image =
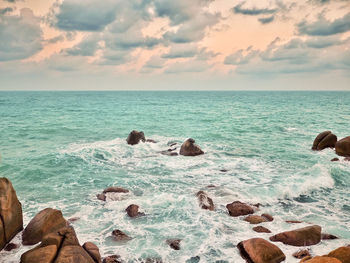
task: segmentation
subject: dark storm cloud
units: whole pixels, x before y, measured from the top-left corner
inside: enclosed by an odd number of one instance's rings
[[[270,17],[259,18],[258,21],[263,24],[267,24],[272,22],[274,20],[274,16],[270,16]]]
[[[239,14],[255,16],[257,15],[272,14],[276,13],[277,9],[261,8],[244,8],[242,7],[244,3],[242,3],[237,5],[232,9],[234,13]]]

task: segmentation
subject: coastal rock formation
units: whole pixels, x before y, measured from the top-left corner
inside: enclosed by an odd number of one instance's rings
[[[292,256],[298,259],[300,259],[310,256],[310,253],[308,249],[304,249],[300,250],[294,253],[293,254]]]
[[[128,216],[133,218],[134,217],[144,216],[145,214],[141,212],[139,212],[139,206],[134,204],[132,204],[128,206],[125,211],[127,212]]]
[[[307,257],[301,260],[300,262],[311,263],[342,263],[342,262],[335,258],[330,257],[326,257],[316,256],[316,257],[309,259],[307,259],[311,257]]]
[[[278,263],[284,261],[286,257],[282,251],[275,245],[261,238],[254,238],[240,242],[237,246],[239,250],[241,255],[247,262],[252,263]]]
[[[112,233],[113,239],[116,241],[126,241],[131,240],[131,237],[130,237],[126,234],[120,230],[116,229],[118,230],[114,230]]]
[[[319,151],[329,147],[334,148],[337,141],[337,136],[335,135],[330,131],[325,131],[321,133],[315,138],[315,139],[313,143],[312,150],[316,150]]]
[[[144,142],[146,141],[144,133],[141,130],[140,132],[135,130],[133,130],[128,136],[126,140],[129,145],[135,145],[139,143],[140,141]]]
[[[350,248],[348,245],[347,247],[343,246],[345,247],[340,247],[330,252],[330,253],[326,256],[335,258],[339,260],[343,263],[350,263]]]
[[[198,199],[199,203],[199,206],[203,209],[204,209],[212,211],[214,210],[214,205],[213,200],[209,197],[208,197],[207,193],[203,192],[204,191],[199,191],[196,195]]]
[[[97,199],[102,201],[106,201],[106,195],[102,193],[100,194],[98,194],[96,195]]]
[[[101,258],[97,247],[91,243],[85,243],[85,247],[87,250],[80,246],[79,242],[76,236],[74,229],[71,227],[64,227],[57,231],[49,234],[44,237],[40,245],[28,251],[21,256],[21,263],[49,263],[54,261],[56,263],[68,263],[72,262],[81,263],[101,263]]]
[[[103,259],[103,263],[121,263],[124,261],[122,261],[120,256],[118,255],[111,255],[113,256],[109,256]]]
[[[204,154],[204,153],[199,146],[195,144],[195,140],[191,138],[189,138],[183,143],[180,149],[180,155],[187,156],[195,156],[199,155]]]
[[[338,237],[334,235],[325,233],[322,233],[321,235],[321,239],[324,240],[331,240],[338,239]]]
[[[14,243],[9,243],[5,246],[4,250],[7,251],[9,251],[19,248],[19,245]]]
[[[17,197],[16,192],[13,187],[11,182],[6,178],[0,178],[0,250],[2,250],[7,243],[11,241],[14,236],[23,229],[23,223],[22,206]]]
[[[180,250],[180,244],[181,240],[179,239],[169,239],[166,241],[169,246],[173,249],[176,250]]]
[[[270,233],[272,232],[268,229],[262,226],[257,226],[253,228],[254,231],[260,233]]]
[[[275,219],[269,214],[263,213],[265,214],[260,215],[263,217],[268,221],[271,222]]]
[[[250,222],[248,223],[252,224],[258,224],[269,221],[265,218],[265,217],[257,215],[250,215],[246,217],[245,216],[244,221]]]
[[[332,161],[330,162],[334,162],[339,161],[339,158],[336,157],[330,160]]]
[[[227,208],[230,215],[231,216],[235,217],[245,215],[252,214],[254,213],[254,209],[249,205],[245,203],[243,203],[239,201],[235,201],[230,204],[227,204],[226,207]]]
[[[29,223],[24,230],[22,236],[22,241],[23,245],[33,245],[41,241],[43,237],[49,233],[54,232],[58,230],[63,227],[67,226],[67,223],[63,216],[61,211],[54,209],[50,208],[46,208],[38,213]]]
[[[350,136],[348,136],[338,141],[335,145],[335,150],[337,154],[341,156],[350,157]]]
[[[270,237],[270,240],[274,242],[281,242],[287,245],[298,246],[307,246],[314,245],[319,243],[321,239],[321,227],[317,225],[312,225],[314,226],[310,226],[290,231],[283,232]]]
[[[105,189],[104,190],[103,192],[104,194],[109,193],[127,193],[130,191],[126,189],[121,187],[111,186],[113,187],[109,187]]]

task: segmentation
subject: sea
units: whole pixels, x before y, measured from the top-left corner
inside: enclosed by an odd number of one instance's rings
[[[48,91],[2,91],[0,95],[0,176],[10,178],[23,208],[24,226],[41,210],[48,207],[61,210],[66,219],[78,217],[72,224],[81,244],[90,240],[98,246],[103,257],[118,253],[125,262],[145,262],[146,258],[158,259],[164,262],[187,262],[244,263],[236,246],[239,242],[255,237],[267,239],[273,234],[314,224],[320,225],[323,232],[339,236],[337,240],[325,240],[316,245],[308,247],[313,255],[323,255],[340,246],[350,244],[350,163],[339,156],[340,162],[330,162],[336,155],[333,148],[312,152],[311,147],[314,139],[321,131],[330,130],[340,139],[350,135],[350,92],[301,91]],[[239,217],[230,217],[225,205],[237,200],[252,204],[261,203],[258,213],[270,213],[275,221],[260,224],[272,230],[272,234],[254,232],[251,225]],[[206,154],[194,157],[161,155],[161,151],[167,150],[175,142],[176,152],[187,138],[193,138]],[[19,262],[21,254],[34,246],[21,246],[16,250],[0,252],[0,262]],[[130,190],[128,194],[107,197],[105,203],[95,196],[109,186],[119,186]],[[154,139],[156,143],[142,143],[132,146],[125,142],[131,130],[143,131],[147,139]],[[200,208],[195,194],[202,189],[214,200],[215,210],[209,211]],[[291,255],[300,248],[275,243],[286,255],[286,262],[300,262]],[[131,204],[137,204],[145,216],[130,219],[124,210]],[[133,238],[127,242],[115,242],[111,234],[117,228]],[[170,248],[166,239],[181,239],[181,249],[177,251]],[[285,220],[300,220],[301,224],[287,224]],[[12,242],[20,244],[22,234],[18,234]]]

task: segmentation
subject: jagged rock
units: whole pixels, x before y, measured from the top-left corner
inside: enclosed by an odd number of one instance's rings
[[[129,217],[135,217],[144,216],[145,214],[141,212],[137,211],[139,210],[139,206],[134,204],[132,204],[128,206],[125,211],[126,211]]]
[[[350,157],[350,136],[348,136],[338,141],[335,145],[335,150],[337,154],[341,156]]]
[[[315,139],[313,143],[312,150],[317,150],[319,151],[330,147],[334,148],[337,141],[337,136],[335,135],[330,131],[326,131],[321,133],[315,138]]]
[[[290,231],[283,232],[278,234],[271,237],[270,238],[271,241],[276,242],[281,242],[288,245],[297,246],[307,246],[314,245],[319,243],[321,239],[321,227],[317,225],[312,225],[314,226],[310,226]]]
[[[58,230],[63,227],[67,226],[67,222],[64,218],[61,211],[54,209],[50,208],[46,208],[38,213],[29,223],[23,232],[22,237],[22,241],[23,245],[33,245],[41,241],[43,237],[49,233],[54,232]]]
[[[254,231],[260,233],[270,233],[272,232],[268,229],[262,226],[257,226],[253,228]]]
[[[180,244],[181,240],[179,239],[169,239],[166,242],[172,249],[176,250],[180,250]]]
[[[254,213],[254,209],[249,205],[245,203],[243,203],[239,201],[235,201],[230,204],[227,204],[226,207],[228,209],[230,216],[231,216],[235,217],[245,215],[252,214]]]
[[[300,250],[294,253],[293,254],[292,256],[298,259],[300,259],[304,258],[311,255],[310,254],[310,253],[308,249],[304,249]]]
[[[15,235],[23,229],[23,223],[22,206],[17,197],[16,192],[13,187],[11,182],[6,178],[2,177],[0,180],[0,250],[2,250],[6,244],[12,240]]]
[[[261,238],[254,238],[240,242],[237,246],[239,250],[241,255],[247,262],[252,263],[278,263],[284,261],[286,257],[282,251],[275,245]]]
[[[200,149],[200,147],[199,146],[195,144],[195,140],[191,138],[189,138],[183,143],[180,149],[180,155],[187,156],[195,156],[200,155],[205,153]]]
[[[328,254],[328,257],[332,257],[337,259],[341,261],[343,263],[350,263],[350,248],[348,245],[347,247],[343,246],[344,247],[340,247],[332,251]]]
[[[207,193],[203,192],[204,191],[200,191],[195,195],[198,197],[199,205],[202,209],[204,209],[212,211],[214,210],[214,205],[213,200],[209,197],[208,197]]]
[[[146,140],[143,132],[141,130],[140,132],[135,130],[133,130],[128,136],[126,140],[129,145],[135,145],[139,143],[140,141],[145,142]]]
[[[83,244],[83,247],[85,250],[95,262],[96,263],[101,263],[101,256],[99,250],[99,249],[96,245],[91,242],[87,242]]]
[[[116,241],[126,241],[131,240],[131,237],[130,237],[126,234],[120,230],[116,229],[118,230],[114,230],[112,233],[113,239]]]

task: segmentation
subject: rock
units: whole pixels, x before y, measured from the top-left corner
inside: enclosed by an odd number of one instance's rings
[[[334,158],[330,160],[332,161],[331,162],[339,161],[339,158]]]
[[[133,204],[132,204],[128,206],[125,211],[127,212],[128,216],[133,218],[134,217],[143,216],[146,214],[139,212],[138,213],[139,207],[140,206]]]
[[[24,230],[22,236],[22,241],[23,245],[33,245],[41,241],[43,237],[49,233],[54,232],[67,225],[67,223],[63,216],[61,211],[54,209],[50,208],[46,208],[38,213],[29,223]]]
[[[70,218],[66,221],[70,224],[79,220],[81,218],[79,217],[73,217],[71,218]]]
[[[240,252],[241,256],[245,259],[250,263],[278,263],[284,261],[286,257],[282,251],[275,245],[261,238],[254,238],[240,242],[237,246]]]
[[[337,136],[335,135],[330,131],[326,131],[321,133],[315,138],[315,139],[313,143],[312,150],[316,150],[319,151],[329,147],[334,148],[337,141]]]
[[[265,214],[260,215],[265,218],[266,218],[267,221],[271,222],[275,219],[269,214],[263,213]]]
[[[126,241],[131,240],[131,237],[130,237],[126,234],[120,230],[116,229],[118,230],[114,230],[112,233],[113,239],[116,241]]]
[[[20,263],[48,263],[53,262],[56,256],[57,252],[57,247],[54,245],[51,245],[43,247],[39,247],[35,249],[27,251],[26,253],[22,254],[21,258]]]
[[[216,188],[216,186],[212,184],[208,185],[207,184],[207,188]]]
[[[95,262],[91,257],[82,247],[78,246],[64,246],[64,247],[60,249],[57,259],[56,258],[55,263],[72,263],[70,262],[79,263],[95,263]]]
[[[230,215],[231,216],[235,217],[245,215],[252,214],[254,213],[254,209],[249,205],[241,202],[239,201],[234,201],[233,203],[225,205],[228,210]]]
[[[338,237],[334,235],[325,233],[322,233],[321,235],[321,239],[324,240],[331,240],[338,239]]]
[[[303,258],[302,259],[299,263],[305,262],[306,261],[312,259],[312,257],[311,256],[307,256]]]
[[[348,245],[347,247],[343,246],[345,247],[340,247],[332,251],[328,254],[328,257],[332,257],[337,259],[341,261],[343,263],[350,263],[350,248]]]
[[[181,240],[179,239],[169,239],[166,242],[172,249],[176,250],[180,250],[180,244]]]
[[[202,209],[204,209],[212,211],[214,210],[214,205],[213,200],[209,197],[208,196],[205,192],[201,191],[200,191],[195,195],[198,197],[199,205]]]
[[[11,250],[19,248],[19,245],[14,243],[9,243],[5,246],[4,250],[7,251],[11,251]]]
[[[121,258],[119,255],[111,255],[113,256],[109,256],[103,259],[103,263],[122,263]]]
[[[200,147],[199,146],[195,144],[195,140],[191,138],[189,138],[183,143],[180,149],[180,155],[187,156],[195,156],[200,155],[205,153],[200,149]]]
[[[83,247],[85,250],[95,262],[96,263],[101,263],[101,256],[99,250],[99,248],[94,244],[90,242],[85,242],[87,243],[84,243]]]
[[[177,152],[169,151],[171,149],[167,149],[169,150],[159,152],[163,155],[172,156],[178,156],[178,153]]]
[[[294,253],[293,254],[292,256],[298,259],[300,259],[304,258],[311,255],[310,254],[310,253],[308,249],[304,249],[300,250]]]
[[[113,187],[109,187],[105,189],[104,188],[103,194],[110,193],[127,193],[130,191],[124,188],[118,187],[111,186]]]
[[[0,241],[0,252],[6,244],[12,240],[15,235],[23,229],[23,225],[22,206],[17,197],[16,192],[13,187],[11,182],[6,178],[2,177],[0,180]]]
[[[158,142],[152,139],[146,139],[146,142],[152,143],[156,143]]]
[[[350,136],[348,136],[338,141],[335,145],[335,150],[337,154],[341,156],[350,157]]]
[[[270,233],[272,232],[268,229],[262,226],[257,226],[253,228],[254,231],[260,233]]]
[[[102,193],[103,194],[98,194],[96,195],[97,199],[102,201],[106,201],[106,195]]]
[[[218,171],[223,172],[228,172],[228,170],[226,169],[221,169]]]
[[[186,263],[196,263],[200,262],[200,256],[196,256],[192,257],[190,259],[186,260]]]
[[[135,130],[133,130],[128,136],[126,140],[129,145],[135,145],[139,143],[140,141],[145,142],[146,140],[143,132],[141,130],[140,132]]]
[[[350,161],[350,157],[346,157],[345,156],[344,161]]]
[[[264,217],[256,215],[250,215],[246,217],[245,216],[244,221],[250,222],[248,223],[252,224],[259,224],[263,222],[267,222],[267,219]]]
[[[342,262],[335,258],[329,257],[325,257],[317,256],[315,257],[310,259],[306,259],[305,261],[305,257],[302,261],[299,262],[312,263],[342,263]]]
[[[321,227],[317,225],[312,225],[314,226],[310,226],[290,231],[283,232],[278,234],[271,237],[270,238],[271,241],[276,242],[281,242],[287,245],[298,246],[307,246],[314,245],[319,243],[321,239]]]
[[[284,222],[291,224],[295,224],[304,223],[302,221],[294,220],[287,220]]]

